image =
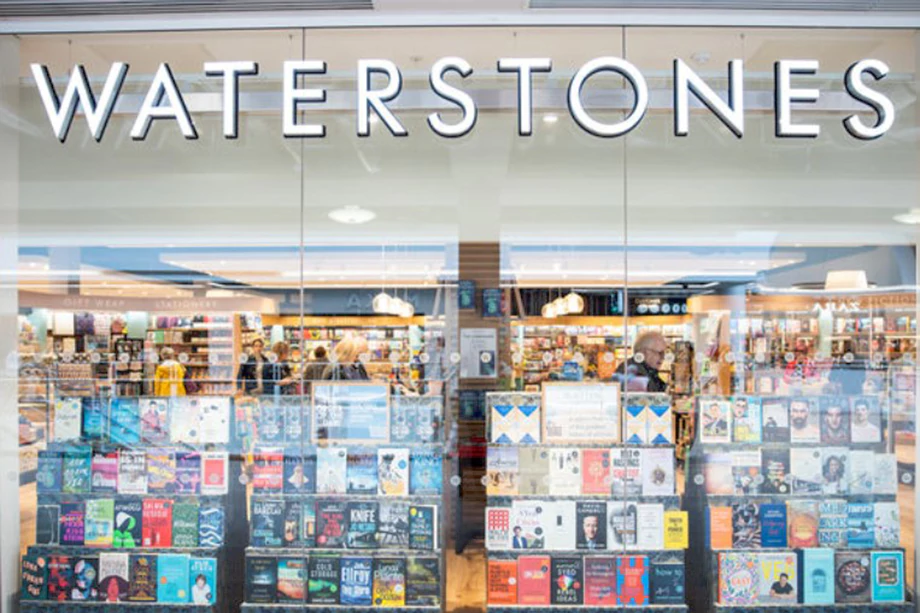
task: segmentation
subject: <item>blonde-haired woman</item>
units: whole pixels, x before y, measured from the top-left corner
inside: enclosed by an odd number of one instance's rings
[[[337,343],[333,349],[331,362],[323,371],[323,380],[339,380],[354,381],[369,380],[370,378],[364,366],[360,360],[360,356],[367,351],[367,342],[362,336],[347,336]]]
[[[154,382],[154,396],[186,396],[186,391],[184,382],[186,371],[185,367],[176,361],[174,349],[170,347],[165,347],[160,351],[161,362],[156,368]]]

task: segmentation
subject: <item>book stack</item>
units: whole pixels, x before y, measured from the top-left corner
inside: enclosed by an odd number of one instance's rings
[[[684,550],[687,546],[687,520],[675,488],[675,464],[669,397],[658,394],[628,394],[622,411],[619,387],[602,384],[544,384],[543,393],[488,393],[489,429],[486,482],[488,501],[485,532],[488,555],[487,601],[490,608],[525,605],[539,609],[566,606],[684,606]]]
[[[127,602],[215,605],[218,592],[218,555],[225,540],[225,498],[228,488],[231,405],[229,398],[83,398],[57,398],[54,404],[54,437],[48,448],[39,452],[37,476],[36,539],[23,558],[23,600],[56,602],[76,601]]]
[[[442,419],[444,403],[440,397],[390,397],[387,385],[362,383],[314,384],[311,418],[301,432],[300,445],[277,433],[285,431],[282,413],[264,405],[251,407],[255,426],[250,484],[250,539],[247,551],[246,602],[250,604],[316,604],[355,607],[408,606],[441,609],[441,506],[443,475]]]
[[[694,450],[688,487],[696,489],[696,497],[705,501],[706,535],[703,545],[711,554],[716,600],[723,605],[748,607],[789,604],[834,606],[867,603],[904,603],[904,561],[900,543],[900,510],[896,499],[898,480],[896,457],[885,450],[886,411],[877,397],[773,397],[698,397],[699,443]]]

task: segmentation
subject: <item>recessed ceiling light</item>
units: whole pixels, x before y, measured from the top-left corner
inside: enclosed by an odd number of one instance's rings
[[[555,114],[550,113],[548,114],[544,114],[542,118],[544,123],[550,124],[554,124],[558,122],[559,117]]]
[[[912,225],[916,225],[920,224],[920,208],[912,208],[906,213],[896,215],[892,218],[899,223]]]
[[[332,220],[341,223],[350,225],[367,223],[376,218],[376,214],[372,211],[360,207],[355,205],[349,205],[344,207],[333,210],[329,212],[328,217]]]

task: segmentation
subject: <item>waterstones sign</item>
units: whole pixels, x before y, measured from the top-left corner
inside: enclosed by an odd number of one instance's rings
[[[637,67],[621,57],[595,57],[576,70],[567,87],[567,109],[575,123],[591,135],[609,138],[623,136],[638,126],[650,108],[648,82]],[[62,93],[57,90],[46,65],[32,63],[31,70],[54,135],[64,143],[79,106],[93,137],[101,142],[129,71],[127,63],[113,62],[100,91],[94,91],[83,65],[76,65]],[[695,98],[739,138],[745,135],[744,71],[743,60],[730,60],[727,67],[727,94],[724,99],[681,59],[673,60],[673,120],[675,136],[689,135],[691,97]],[[393,136],[408,136],[408,131],[390,105],[399,97],[403,87],[403,74],[394,62],[384,59],[358,60],[355,83],[356,134],[360,137],[370,136],[371,117],[375,115]],[[844,131],[857,140],[872,140],[882,136],[893,126],[895,111],[892,100],[872,86],[887,75],[890,67],[878,59],[864,59],[852,64],[844,73],[843,84],[849,98],[865,112],[850,114],[842,120]],[[326,126],[309,117],[309,111],[322,111],[328,94],[323,87],[309,87],[309,82],[327,73],[327,63],[321,60],[284,61],[282,72],[282,136],[294,138],[325,138]],[[818,103],[821,90],[803,86],[808,77],[819,74],[819,61],[807,59],[783,59],[774,63],[773,87],[775,135],[779,138],[817,138],[822,127],[793,117],[793,106]],[[446,138],[462,137],[474,130],[477,118],[477,101],[460,86],[473,78],[473,67],[463,58],[446,56],[434,62],[429,73],[429,88],[440,99],[460,111],[459,119],[434,111],[426,117],[431,132]],[[198,130],[169,64],[161,62],[151,81],[130,132],[133,140],[145,141],[155,120],[173,123],[186,139],[198,139]],[[241,94],[247,77],[257,76],[261,67],[254,61],[220,61],[203,63],[203,75],[222,81],[222,133],[227,140],[238,137]],[[523,137],[533,133],[533,75],[552,73],[551,58],[502,58],[497,61],[497,72],[515,76],[517,83],[517,131]],[[584,90],[590,80],[603,73],[622,77],[633,94],[624,116],[614,121],[598,119],[595,109],[586,108]]]

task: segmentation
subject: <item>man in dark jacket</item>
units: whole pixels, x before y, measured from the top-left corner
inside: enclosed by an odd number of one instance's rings
[[[660,332],[651,331],[640,334],[634,343],[632,357],[618,367],[617,371],[621,381],[625,381],[624,389],[628,391],[667,392],[667,384],[658,374],[667,349],[667,341]]]

